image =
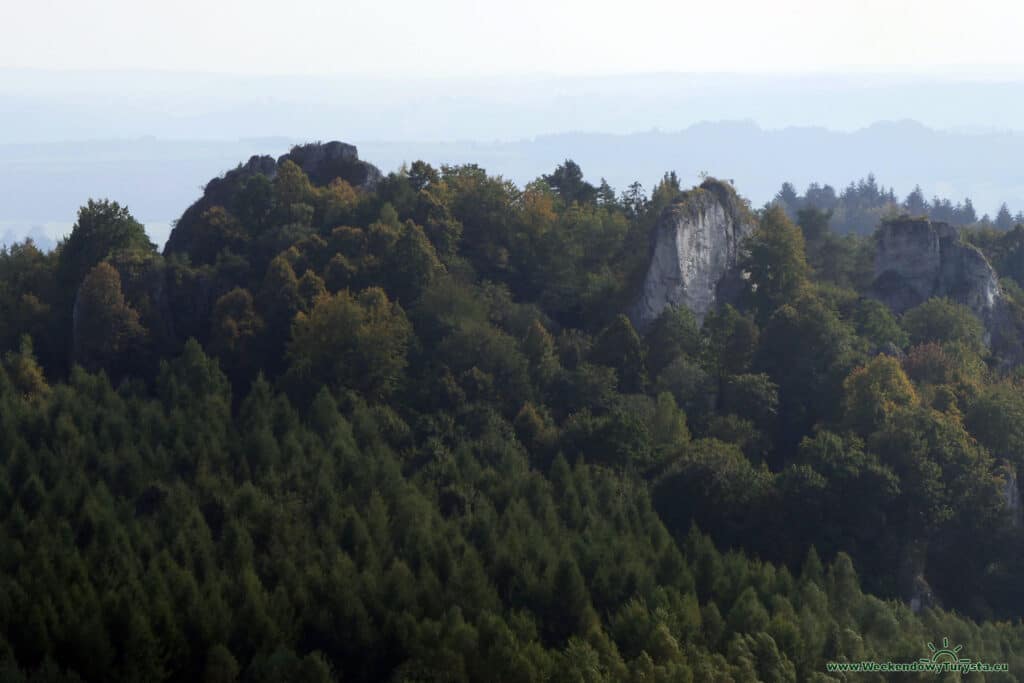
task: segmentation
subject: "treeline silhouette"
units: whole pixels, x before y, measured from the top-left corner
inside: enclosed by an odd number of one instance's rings
[[[923,216],[957,226],[975,226],[1005,231],[1024,221],[1024,210],[1013,214],[1006,203],[1001,204],[995,218],[985,214],[979,217],[970,198],[954,203],[950,199],[936,196],[928,200],[920,186],[916,186],[903,200],[896,195],[894,189],[879,185],[874,175],[870,174],[865,178],[850,183],[839,192],[829,184],[810,183],[802,196],[791,183],[784,183],[773,201],[780,204],[795,221],[800,210],[811,208],[830,213],[831,228],[838,233],[871,234],[882,219],[904,213],[914,216]]]

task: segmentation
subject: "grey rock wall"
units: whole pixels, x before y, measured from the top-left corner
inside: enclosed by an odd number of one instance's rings
[[[755,221],[745,204],[728,184],[710,178],[699,187],[685,193],[664,210],[657,223],[652,237],[651,258],[641,294],[629,313],[634,326],[641,330],[647,328],[666,307],[686,306],[700,319],[721,301],[724,291],[737,277],[736,269],[745,237],[754,229]]]
[[[944,223],[918,218],[903,217],[883,224],[876,235],[875,279],[870,293],[899,314],[933,297],[945,297],[967,306],[986,323],[991,322],[1001,297],[997,275],[982,253],[974,246],[961,242],[956,228]]]

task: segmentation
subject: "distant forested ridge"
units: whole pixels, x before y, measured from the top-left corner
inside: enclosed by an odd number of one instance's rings
[[[837,681],[826,661],[916,661],[945,635],[975,661],[1009,662],[1008,681],[1024,677],[1024,537],[1016,478],[1024,465],[1024,374],[990,349],[983,324],[965,306],[934,298],[898,316],[867,294],[873,281],[871,226],[837,234],[843,199],[828,207],[791,195],[753,213],[757,226],[743,245],[744,290],[698,324],[688,309],[667,309],[642,336],[625,315],[648,269],[652,229],[685,189],[671,172],[650,190],[589,182],[571,160],[522,188],[475,165],[433,167],[420,161],[385,176],[337,143],[298,147],[280,158],[256,157],[213,181],[182,217],[161,254],[130,211],[113,200],[91,200],[80,209],[74,231],[50,253],[26,241],[0,251],[0,674],[4,681]],[[997,269],[1008,312],[1024,325],[1024,228],[963,232]]]
[[[830,213],[830,227],[837,233],[871,234],[882,219],[894,217],[904,213],[913,216],[921,216],[958,226],[975,226],[1005,231],[1024,221],[1024,210],[1013,214],[1005,202],[1001,204],[994,218],[987,213],[979,216],[969,197],[957,202],[938,196],[927,198],[919,185],[901,200],[892,189],[880,185],[872,173],[839,191],[827,184],[810,183],[802,196],[790,182],[784,183],[772,201],[781,205],[794,221],[801,210],[813,209]]]
[[[512,114],[515,102],[537,102],[534,96],[516,99],[512,82],[492,91],[499,101],[443,115],[425,113],[431,107],[462,109],[469,97],[439,98],[436,82],[421,96],[422,82],[396,86],[391,93],[407,103],[388,106],[380,100],[380,80],[362,98],[352,85],[321,83],[314,100],[301,105],[277,99],[272,106],[262,95],[245,105],[215,112],[224,125],[167,115],[177,107],[166,89],[159,96],[171,99],[142,116],[135,101],[121,108],[111,103],[141,89],[121,86],[101,97],[86,87],[108,114],[85,117],[81,102],[62,107],[59,118],[69,123],[30,134],[23,126],[57,124],[55,118],[24,116],[25,109],[3,108],[0,117],[0,243],[12,244],[7,229],[20,241],[39,225],[55,240],[70,231],[76,210],[87,197],[111,197],[130,207],[160,247],[166,242],[171,223],[194,198],[198,185],[253,154],[284,153],[297,141],[314,138],[343,121],[365,156],[388,171],[419,159],[436,166],[476,164],[523,187],[569,157],[582,165],[595,185],[601,176],[619,191],[638,179],[649,191],[669,168],[691,185],[704,173],[732,180],[757,207],[772,200],[786,179],[802,192],[812,182],[832,185],[839,196],[851,181],[871,172],[902,201],[919,184],[930,203],[937,194],[955,206],[969,196],[979,219],[987,212],[994,222],[1001,203],[1008,202],[1012,213],[1022,210],[1024,136],[1012,131],[1017,121],[978,130],[952,129],[956,122],[896,120],[899,107],[942,119],[953,114],[953,100],[968,102],[973,116],[1004,118],[1021,107],[996,107],[997,92],[937,96],[933,84],[911,100],[906,85],[887,91],[873,117],[841,125],[836,120],[859,108],[837,106],[834,89],[810,97],[807,79],[792,79],[789,92],[748,82],[720,103],[722,112],[699,111],[726,76],[719,74],[704,84],[623,78],[630,91],[584,86],[593,104],[566,106],[567,92],[550,84],[543,86],[543,98],[559,113],[532,108]],[[646,119],[627,126],[621,119],[598,126],[596,117],[611,111]],[[768,99],[785,104],[785,115],[772,121],[765,106]],[[196,84],[187,79],[177,84],[197,106],[204,100],[195,93]],[[759,122],[723,120],[744,109],[758,112]],[[794,117],[831,122],[828,127],[794,127]],[[255,138],[259,129],[283,131],[291,137]],[[1020,89],[1006,83],[995,90],[1020,100]],[[323,95],[344,100],[344,110],[326,108]],[[359,132],[353,109],[361,110],[371,128]],[[690,100],[667,112],[667,99],[676,96]],[[847,92],[862,106],[866,90],[860,87]],[[869,234],[874,226],[870,220],[852,227]],[[646,107],[637,102],[654,94],[657,101]],[[161,83],[172,88],[170,74],[161,74]],[[39,85],[44,74],[35,73],[30,81]],[[565,116],[586,118],[575,126]],[[792,109],[794,98],[802,100],[798,113]],[[836,216],[835,231],[847,232]],[[752,104],[740,107],[735,94]],[[812,115],[811,103],[824,109]],[[662,123],[651,118],[662,110]]]

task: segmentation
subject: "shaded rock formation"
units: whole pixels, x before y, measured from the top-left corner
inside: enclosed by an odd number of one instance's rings
[[[281,165],[285,160],[291,160],[301,168],[315,185],[325,185],[335,178],[342,178],[355,187],[373,189],[383,176],[375,166],[359,159],[356,146],[345,143],[333,141],[326,143],[313,143],[294,147],[291,151],[278,159],[277,166]]]
[[[902,549],[897,570],[897,579],[900,593],[914,614],[919,614],[923,609],[941,606],[925,576],[926,561],[928,545],[923,541],[911,541]]]
[[[882,224],[876,235],[875,280],[869,293],[898,314],[916,306],[933,297],[945,297],[968,307],[991,328],[1001,296],[997,275],[983,254],[975,247],[960,241],[957,229],[945,223],[919,218],[902,217]]]
[[[651,257],[641,295],[630,311],[632,322],[637,329],[644,330],[668,307],[683,305],[692,310],[699,320],[721,300],[728,300],[737,287],[739,276],[737,265],[743,241],[756,225],[754,217],[729,184],[709,178],[699,186],[681,195],[659,217],[652,236]]]
[[[336,178],[341,178],[356,188],[372,190],[383,176],[375,166],[358,158],[358,152],[356,146],[336,141],[324,143],[313,143],[296,146],[276,160],[270,156],[253,156],[244,164],[207,183],[202,197],[191,205],[177,222],[169,237],[163,254],[188,253],[199,238],[196,234],[201,217],[210,207],[221,206],[230,210],[232,200],[250,179],[260,175],[271,181],[284,161],[291,161],[299,166],[315,185],[326,185]]]
[[[1005,480],[1002,491],[1003,498],[1010,525],[1015,528],[1019,528],[1024,520],[1024,507],[1022,504],[1018,478],[1015,467],[1008,462],[1004,464],[1006,469]]]

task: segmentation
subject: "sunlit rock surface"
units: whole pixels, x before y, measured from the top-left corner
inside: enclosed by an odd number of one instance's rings
[[[631,311],[631,318],[638,329],[647,328],[666,307],[686,306],[700,319],[728,294],[739,275],[736,271],[743,240],[754,228],[755,220],[744,202],[726,182],[708,179],[699,187],[685,193],[664,210],[657,223],[652,240],[651,258],[641,294]]]

